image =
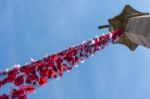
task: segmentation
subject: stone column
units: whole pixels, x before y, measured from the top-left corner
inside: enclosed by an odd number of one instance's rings
[[[145,15],[141,16],[138,16],[129,18],[126,24],[124,32],[129,39],[134,43],[138,45],[142,45],[142,46],[150,48],[150,15]]]

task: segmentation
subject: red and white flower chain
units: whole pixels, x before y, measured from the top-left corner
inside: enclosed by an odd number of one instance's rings
[[[121,30],[115,30],[117,31],[113,31],[109,34],[103,35],[99,37],[96,37],[92,40],[86,41],[88,42],[83,42],[82,44],[77,46],[71,47],[59,53],[55,54],[45,57],[41,60],[36,61],[32,59],[32,63],[25,65],[21,66],[17,65],[13,68],[12,69],[1,72],[0,73],[0,88],[4,86],[5,85],[10,84],[10,88],[9,93],[4,93],[0,95],[0,99],[26,99],[27,97],[26,95],[34,92],[37,88],[46,84],[48,80],[55,79],[53,78],[58,78],[62,76],[64,72],[69,71],[74,67],[77,66],[77,63],[82,62],[87,58],[92,55],[96,52],[102,49],[109,43],[113,43],[115,40],[123,35],[123,31]]]

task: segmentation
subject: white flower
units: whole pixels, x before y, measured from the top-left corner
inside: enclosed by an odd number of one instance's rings
[[[78,66],[76,63],[75,67],[77,68]]]
[[[15,67],[20,68],[22,66],[19,64],[17,64],[12,67]]]
[[[83,41],[82,44],[85,44],[86,42],[87,41]]]
[[[86,61],[82,60],[81,59],[81,63],[84,63]]]
[[[95,41],[93,40],[92,39],[91,44],[95,44]]]
[[[37,61],[35,59],[31,58],[31,61],[33,62]]]
[[[109,35],[109,36],[111,39],[113,35],[112,34],[111,32]]]

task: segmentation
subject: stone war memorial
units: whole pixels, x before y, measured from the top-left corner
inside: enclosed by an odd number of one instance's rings
[[[110,25],[99,26],[99,29],[105,28],[109,28],[109,31],[112,31],[122,28],[124,32],[123,31],[123,36],[116,40],[114,43],[119,44],[121,44],[126,45],[129,49],[133,51],[134,50],[140,45],[144,46],[145,47],[150,48],[150,14],[145,12],[141,12],[136,10],[129,5],[126,5],[120,14],[111,19],[108,20],[109,24]]]
[[[112,46],[113,45],[118,44],[122,44],[126,46],[131,50],[133,51],[140,45],[145,47],[150,48],[150,17],[149,13],[146,13],[135,10],[135,9],[128,5],[126,5],[120,14],[108,20],[109,24],[110,25],[103,25],[98,27],[99,29],[108,28],[109,28],[110,33],[99,36],[95,36],[92,40],[85,41],[78,45],[73,46],[69,47],[65,50],[54,54],[45,56],[45,57],[40,60],[37,60],[31,59],[31,63],[23,65],[14,65],[12,68],[4,70],[5,71],[0,71],[0,92],[3,94],[0,94],[0,99],[26,99],[28,94],[36,92],[35,91],[35,90],[47,84],[49,80],[58,79],[63,76],[64,73],[70,71],[75,67],[77,67],[79,63],[84,63],[84,60],[90,57],[91,56],[95,55],[96,52],[99,51],[103,50],[110,42]],[[6,86],[9,88],[7,92],[2,92],[1,88]]]

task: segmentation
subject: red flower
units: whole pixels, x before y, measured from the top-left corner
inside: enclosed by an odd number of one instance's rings
[[[30,65],[24,65],[26,66],[22,66],[20,69],[21,72],[25,72],[25,74],[27,70],[29,66]]]
[[[54,60],[57,60],[59,58],[57,54],[55,54],[50,57]]]
[[[23,72],[27,73],[27,74],[35,72],[35,70],[36,66],[32,66],[28,65],[27,66],[21,67],[20,71]]]
[[[79,59],[76,55],[75,58],[75,60],[73,61],[78,62],[79,60]]]
[[[23,76],[20,76],[16,78],[14,82],[15,85],[18,86],[22,85],[24,83],[24,79]]]
[[[27,99],[27,96],[25,95],[21,95],[23,96],[19,96],[18,99]]]
[[[72,53],[70,52],[68,52],[65,57],[65,59],[69,62],[71,62],[73,60]]]
[[[63,67],[60,63],[59,65],[58,63],[57,68],[62,74],[64,69]]]
[[[44,65],[41,60],[40,60],[36,62],[35,65],[36,66],[40,66],[40,67],[44,66]]]
[[[9,74],[8,75],[8,81],[11,82],[16,78],[16,74],[12,73],[11,73]]]
[[[39,80],[39,84],[41,85],[45,85],[47,82],[47,81],[46,77],[41,77]]]
[[[16,90],[14,89],[12,93],[12,97],[14,98],[24,96],[24,90],[22,89]]]
[[[12,71],[8,72],[8,82],[12,82],[16,77],[16,75],[18,72],[18,68],[14,68]]]
[[[77,55],[78,49],[74,49],[73,52],[73,56]]]
[[[30,74],[27,76],[28,78],[29,79],[33,81],[33,80],[37,80],[38,79],[38,75],[37,77],[36,73],[31,73],[33,74]]]
[[[63,57],[66,55],[66,51],[63,51],[58,54]]]
[[[37,70],[41,70],[44,66],[43,62],[40,60],[36,62],[35,61],[34,66],[38,67],[37,68]]]
[[[48,67],[46,68],[54,66],[54,60],[50,57],[46,58],[44,60],[44,67]]]
[[[55,71],[53,69],[49,69],[51,70],[48,70],[48,78],[54,77],[55,75]]]
[[[48,69],[44,69],[40,71],[40,76],[42,77],[46,77],[48,74]]]
[[[60,72],[59,75],[61,78],[63,76],[63,72]]]
[[[23,90],[28,93],[33,93],[34,91],[34,87],[32,86],[25,86],[24,85]]]
[[[29,69],[29,73],[31,73],[35,72],[36,66],[32,66],[27,69]]]
[[[9,80],[8,78],[4,78],[2,82],[3,85],[7,83]]]
[[[71,70],[73,68],[67,65],[68,64],[63,64],[64,68],[64,69],[69,70]]]
[[[2,94],[4,95],[0,96],[0,99],[8,99],[8,96],[6,94]]]
[[[56,60],[57,64],[61,64],[63,61],[63,59],[61,58],[59,58]]]
[[[2,85],[2,81],[0,81],[0,88]]]
[[[46,66],[49,67],[53,67],[54,65],[54,61],[51,60],[50,62],[49,60]]]

